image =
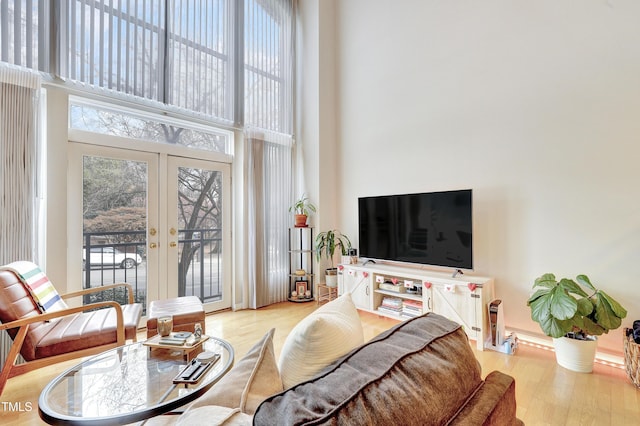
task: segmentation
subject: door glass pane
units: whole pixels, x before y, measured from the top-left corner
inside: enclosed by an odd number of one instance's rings
[[[83,156],[83,288],[93,288],[115,283],[126,282],[132,285],[135,301],[146,305],[147,276],[146,253],[147,197],[148,167],[146,162],[91,156]],[[127,294],[120,288],[102,293],[86,296],[85,303],[103,300],[115,300],[121,303],[126,303]]]
[[[178,174],[178,260],[178,296],[198,296],[204,303],[222,300],[222,256],[223,252],[222,241],[222,172],[184,167],[178,167]]]

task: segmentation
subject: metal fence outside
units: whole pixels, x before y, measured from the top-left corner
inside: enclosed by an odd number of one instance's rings
[[[84,243],[82,254],[83,258],[83,288],[93,288],[120,282],[128,282],[133,288],[135,302],[147,306],[147,250],[146,231],[111,231],[109,232],[87,232],[83,233]],[[178,239],[177,243],[179,256],[175,260],[179,265],[178,280],[179,296],[194,295],[200,298],[204,303],[222,299],[222,242],[220,229],[184,229],[178,231]],[[123,290],[119,289],[86,296],[85,303],[109,299],[123,303],[127,300]]]

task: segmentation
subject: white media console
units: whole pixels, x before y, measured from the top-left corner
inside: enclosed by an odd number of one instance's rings
[[[402,320],[421,313],[432,312],[442,315],[462,325],[470,339],[475,340],[477,349],[483,351],[484,343],[490,336],[489,318],[487,305],[494,299],[494,278],[465,275],[453,277],[451,273],[376,263],[377,264],[344,264],[338,266],[338,293],[351,292],[354,303],[358,309],[380,315]],[[421,291],[416,292],[419,287]]]

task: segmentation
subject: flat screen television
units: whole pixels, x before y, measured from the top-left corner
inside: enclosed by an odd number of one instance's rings
[[[359,249],[361,258],[422,264],[473,270],[472,223],[472,189],[462,190],[367,197],[358,198],[359,232]]]

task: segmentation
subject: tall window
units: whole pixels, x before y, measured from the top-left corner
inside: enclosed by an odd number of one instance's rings
[[[58,71],[61,76],[72,80],[135,95],[149,99],[162,101],[165,7],[163,2],[152,1],[144,2],[119,1],[72,0],[59,3],[66,27],[61,28],[62,40],[59,52],[60,67]]]
[[[293,79],[293,5],[292,0],[244,0],[244,98],[246,181],[245,203],[248,213],[245,234],[252,239],[247,245],[246,257],[250,292],[250,307],[258,307],[285,300],[289,294],[288,283],[288,228],[291,218],[287,210],[292,201],[292,176],[293,140],[292,135],[293,99],[292,95]]]
[[[208,0],[120,1],[74,0],[62,4],[62,14],[66,17],[65,44],[60,51],[61,77],[173,105],[209,116],[232,120],[231,98],[233,41],[229,34],[232,27],[232,0]]]
[[[104,89],[100,92],[108,98],[125,96],[130,100],[161,111],[178,108],[186,116],[205,116],[207,120],[242,126],[245,131],[247,151],[245,169],[260,167],[260,174],[253,174],[246,190],[247,205],[255,206],[253,219],[246,234],[261,241],[256,256],[267,260],[268,268],[253,275],[257,284],[266,283],[265,298],[259,297],[255,305],[286,300],[288,280],[286,273],[288,208],[292,201],[293,101],[294,6],[297,0],[62,0],[58,1],[0,0],[0,61],[51,73],[71,83]],[[198,136],[198,148],[226,151],[229,147],[224,136],[214,132],[195,132],[191,129],[180,129],[130,114],[119,114],[120,102],[105,101],[108,105],[72,104],[70,114],[73,128],[104,123],[103,131],[117,134],[117,122],[156,141],[155,135],[170,128],[170,136],[188,134]],[[173,143],[182,143],[177,138],[164,136]],[[48,52],[55,52],[55,58],[44,57]]]
[[[203,1],[183,0],[170,0],[167,58],[166,68],[167,72],[167,103],[223,119],[233,119],[233,107],[232,98],[234,45],[231,31],[233,27],[233,5],[236,0],[207,0]]]
[[[291,134],[292,126],[287,109],[292,108],[292,92],[293,0],[69,0],[52,2],[31,0],[0,0],[0,61],[59,75],[63,79],[163,103],[227,122],[245,123],[254,127]],[[57,52],[52,70],[49,66],[49,52]],[[233,115],[244,109],[242,117]]]
[[[244,89],[245,99],[244,116],[246,125],[288,134],[292,133],[291,112],[293,105],[292,101],[293,65],[293,17],[291,1],[283,0],[266,1],[256,0],[244,0]]]

